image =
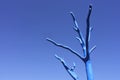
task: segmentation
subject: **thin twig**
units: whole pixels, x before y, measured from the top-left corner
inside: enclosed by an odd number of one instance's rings
[[[96,46],[97,45],[94,46],[90,49],[89,54],[90,54],[95,50]]]

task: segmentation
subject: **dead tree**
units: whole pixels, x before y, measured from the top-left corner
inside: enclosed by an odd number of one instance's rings
[[[90,18],[92,10],[92,5],[89,5],[89,9],[88,14],[86,20],[86,27],[87,25],[86,29],[86,33],[85,38],[83,36],[78,26],[77,22],[73,13],[71,11],[70,14],[71,14],[75,27],[74,25],[74,29],[77,33],[78,35],[79,36],[75,38],[78,39],[81,45],[83,52],[84,56],[82,56],[75,51],[69,47],[61,44],[59,44],[53,40],[49,38],[47,38],[48,41],[52,43],[56,46],[63,48],[69,51],[75,55],[81,60],[85,63],[86,74],[87,76],[87,80],[93,80],[92,63],[91,65],[91,62],[90,55],[92,52],[96,47],[97,46],[93,46],[93,48],[89,49],[89,44],[91,32],[93,29],[94,28],[90,27]],[[74,80],[78,80],[78,78],[75,72],[74,71],[75,67],[75,63],[74,66],[71,68],[69,68],[66,64],[64,60],[60,57],[56,55],[55,56],[59,61],[60,59],[60,61],[63,65],[66,70]]]

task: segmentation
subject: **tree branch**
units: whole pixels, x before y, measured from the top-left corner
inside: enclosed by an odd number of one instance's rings
[[[78,34],[80,39],[83,44],[85,44],[85,42],[82,34],[78,26],[78,24],[73,13],[74,12],[70,12],[71,15],[75,26],[74,29]]]
[[[88,15],[86,21],[87,26],[86,31],[86,57],[89,57],[89,44],[90,32],[90,17],[92,9],[92,5],[89,5],[89,10]]]
[[[90,54],[95,50],[96,46],[97,45],[94,46],[90,49],[89,54]]]
[[[68,67],[63,59],[55,54],[55,56],[63,65],[66,70],[69,74],[74,80],[78,80],[78,76],[77,75],[74,71],[75,67],[75,63],[73,66],[74,66],[74,69]]]
[[[65,49],[71,52],[77,56],[82,60],[83,60],[85,59],[76,52],[69,47],[67,46],[65,46],[61,44],[56,43],[56,42],[49,38],[47,38],[47,40],[57,46]]]
[[[82,49],[84,45],[82,41],[79,37],[76,37],[77,41],[78,39],[82,47]]]
[[[85,43],[84,45],[79,37],[76,37],[77,40],[79,40],[82,47],[83,52],[84,56],[85,58],[86,56],[86,50]]]
[[[55,53],[55,56],[63,65],[66,70],[68,70],[69,69],[67,65],[63,59],[57,55]]]
[[[90,27],[89,32],[89,37],[88,41],[90,41],[91,35],[91,33],[93,29],[93,27]]]

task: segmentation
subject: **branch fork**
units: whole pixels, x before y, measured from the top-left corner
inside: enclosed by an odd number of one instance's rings
[[[87,60],[88,61],[90,59],[90,55],[96,47],[97,46],[93,46],[89,51],[89,48],[90,36],[93,29],[93,27],[90,27],[90,18],[92,10],[92,5],[89,5],[89,9],[88,14],[86,20],[86,26],[87,24],[86,30],[86,34],[85,39],[83,36],[78,26],[78,24],[74,15],[73,12],[70,12],[70,14],[72,17],[74,25],[73,29],[77,32],[78,36],[77,38],[76,36],[77,41],[78,39],[80,43],[83,51],[84,56],[82,56],[78,53],[69,47],[62,44],[60,44],[49,38],[45,39],[50,42],[56,46],[63,48],[69,51],[75,55],[79,58],[80,58],[85,64]],[[76,73],[74,71],[76,65],[74,64],[72,68],[68,68],[68,67],[65,62],[62,58],[56,55],[55,56],[63,65],[67,71],[71,76],[74,80],[78,80],[78,78],[74,76],[78,76],[77,75],[73,75],[72,72]]]

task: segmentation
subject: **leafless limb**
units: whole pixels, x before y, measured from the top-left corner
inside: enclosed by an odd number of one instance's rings
[[[90,32],[90,18],[92,10],[92,5],[89,5],[89,10],[88,15],[86,21],[87,26],[86,31],[86,42],[85,40],[86,46],[86,57],[89,57],[89,44]]]
[[[55,54],[55,56],[63,65],[66,70],[69,74],[74,80],[78,80],[78,76],[77,75],[74,71],[74,70],[76,66],[74,63],[72,68],[69,68],[65,62],[62,58]]]
[[[77,33],[78,33],[80,42],[83,44],[85,44],[84,38],[78,26],[78,24],[73,13],[74,12],[70,12],[71,15],[75,26],[74,28]]]
[[[77,56],[82,60],[84,60],[84,58],[76,52],[69,47],[61,44],[56,43],[56,42],[49,38],[47,38],[47,40],[57,46],[65,49],[71,52]]]
[[[96,46],[97,45],[94,46],[90,49],[89,54],[90,54],[95,50]]]

